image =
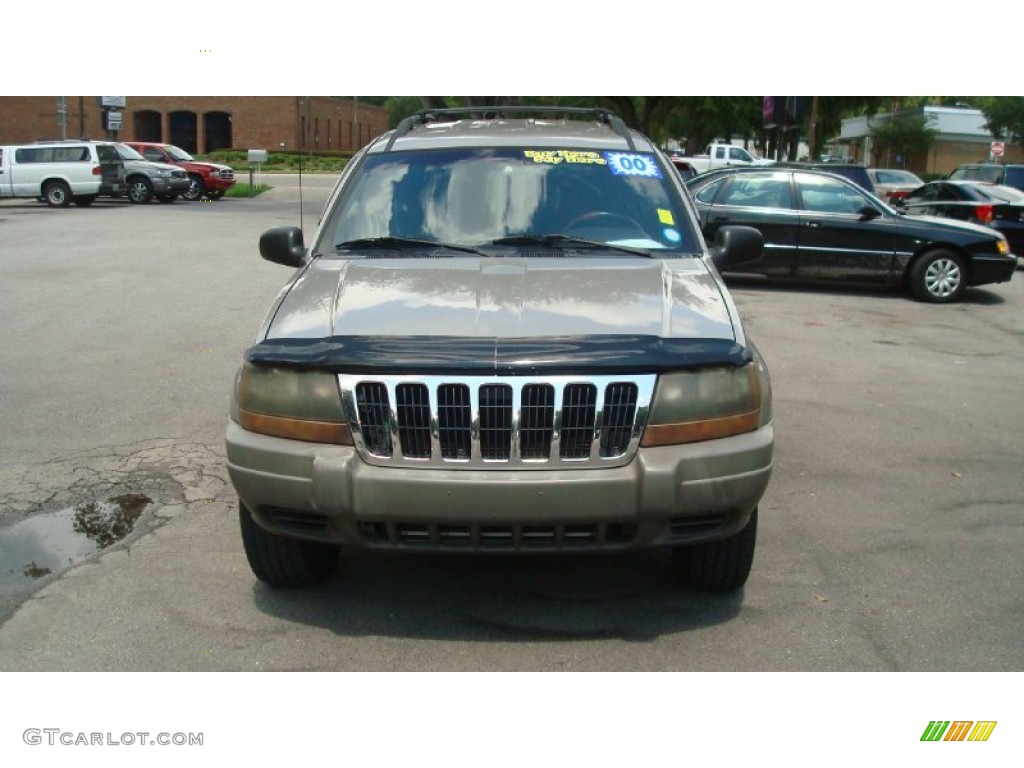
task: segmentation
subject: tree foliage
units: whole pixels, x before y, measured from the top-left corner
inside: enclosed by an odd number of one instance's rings
[[[980,107],[987,120],[986,126],[996,138],[1013,142],[1024,147],[1024,97],[1012,96],[1008,97],[990,97],[982,101]]]
[[[876,121],[869,125],[869,132],[872,142],[873,165],[891,165],[892,156],[902,156],[905,163],[908,156],[925,152],[937,141],[938,132],[931,124],[930,118],[925,116],[915,116],[897,117],[893,115],[894,119]]]

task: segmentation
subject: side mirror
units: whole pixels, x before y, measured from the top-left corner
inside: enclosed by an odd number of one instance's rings
[[[718,270],[723,271],[735,266],[755,261],[761,258],[763,252],[764,240],[760,231],[753,227],[736,225],[728,225],[720,228],[716,231],[714,245],[711,250],[712,260]]]
[[[871,205],[867,204],[859,209],[858,213],[860,217],[860,220],[865,221],[871,220],[879,217],[880,213],[878,209]]]
[[[259,248],[260,254],[265,260],[286,266],[297,268],[305,264],[306,256],[302,230],[294,226],[280,226],[269,229],[262,234],[259,241]]]

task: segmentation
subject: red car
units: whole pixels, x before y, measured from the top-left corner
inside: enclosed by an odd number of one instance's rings
[[[196,160],[188,153],[174,145],[151,142],[131,142],[123,142],[141,154],[147,160],[172,164],[181,166],[188,172],[190,183],[189,189],[182,193],[181,197],[186,200],[194,201],[205,197],[211,200],[218,200],[236,183],[233,169],[228,166]]]

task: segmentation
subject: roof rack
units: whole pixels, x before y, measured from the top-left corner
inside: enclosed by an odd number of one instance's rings
[[[592,116],[596,121],[607,124],[616,133],[625,139],[630,150],[637,151],[631,134],[624,121],[612,111],[602,108],[538,106],[508,106],[478,107],[480,106],[421,110],[403,119],[391,135],[385,148],[386,152],[391,151],[396,140],[411,131],[413,127],[439,121],[441,116],[468,115],[480,116],[486,119],[510,115],[563,114]]]

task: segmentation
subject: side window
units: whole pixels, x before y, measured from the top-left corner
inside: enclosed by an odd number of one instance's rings
[[[790,182],[788,173],[767,173],[765,174],[741,174],[733,177],[731,183],[722,195],[719,204],[747,207],[792,209]]]
[[[936,200],[944,202],[955,201],[959,200],[959,197],[950,185],[943,184],[939,186],[936,195]]]
[[[154,148],[145,148],[142,153],[146,160],[154,161],[159,162],[163,162],[163,157],[160,151]]]
[[[805,211],[838,214],[854,214],[870,202],[853,186],[831,178],[815,176],[808,174],[797,174],[797,181],[802,207]]]
[[[747,162],[751,161],[752,159],[748,152],[739,147],[732,147],[730,150],[730,159]]]
[[[715,159],[725,159],[726,155],[725,154],[725,147],[718,146],[720,147],[716,147],[715,154]]]
[[[919,202],[929,202],[935,200],[937,193],[937,185],[928,185],[923,187],[922,187],[906,197],[906,201]]]
[[[725,180],[724,177],[710,183],[706,186],[699,190],[695,197],[696,200],[710,205],[714,200],[718,192],[721,188]]]

